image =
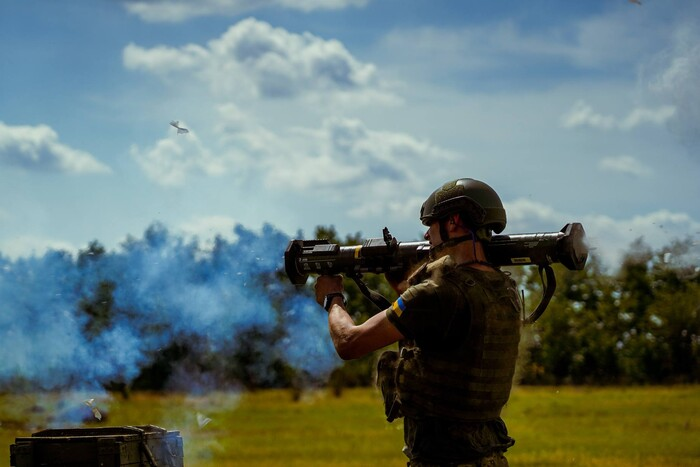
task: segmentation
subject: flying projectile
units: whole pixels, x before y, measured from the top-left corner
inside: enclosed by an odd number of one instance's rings
[[[189,133],[189,130],[187,128],[181,127],[179,125],[179,121],[171,121],[169,124],[177,129],[177,134],[184,134]]]

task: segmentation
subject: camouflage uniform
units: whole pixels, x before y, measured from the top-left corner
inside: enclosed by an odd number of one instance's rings
[[[378,363],[378,383],[382,388],[388,421],[404,416],[405,453],[411,466],[461,465],[470,466],[497,466],[508,465],[503,453],[514,444],[499,413],[509,398],[515,366],[521,325],[521,303],[514,281],[503,271],[483,271],[456,264],[448,255],[427,265],[409,280],[410,286],[387,311],[388,318],[407,339],[400,344],[401,352],[385,352]]]

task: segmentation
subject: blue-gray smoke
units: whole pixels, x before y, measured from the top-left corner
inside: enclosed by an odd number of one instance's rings
[[[40,257],[22,258],[12,261],[0,255],[0,388],[20,384],[32,389],[83,388],[97,387],[111,381],[132,382],[145,367],[152,364],[158,353],[172,345],[185,345],[192,351],[225,361],[238,351],[242,336],[252,332],[265,336],[279,336],[266,342],[275,342],[271,349],[262,344],[249,368],[258,369],[257,380],[264,382],[272,362],[276,359],[313,378],[324,379],[339,363],[327,333],[325,315],[309,295],[297,293],[281,274],[284,250],[290,238],[266,224],[259,234],[237,225],[235,242],[217,238],[211,251],[204,251],[197,241],[186,241],[169,233],[165,227],[154,223],[140,239],[129,238],[116,252],[83,251],[76,259],[67,252],[51,251]],[[80,305],[87,302],[110,307],[109,319],[90,333],[91,317]],[[208,377],[214,385],[221,380],[213,363],[211,375],[193,374],[185,367],[175,372],[182,380],[175,386],[183,390],[183,381],[202,385]],[[110,293],[101,298],[97,291],[104,283],[113,284]],[[110,296],[113,303],[104,303]]]

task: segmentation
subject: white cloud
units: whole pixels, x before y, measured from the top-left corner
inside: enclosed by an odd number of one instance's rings
[[[569,112],[562,117],[562,126],[565,128],[573,128],[581,126],[587,126],[602,129],[610,129],[616,127],[616,119],[611,116],[605,116],[595,113],[590,105],[587,104],[583,101],[577,101]]]
[[[268,129],[233,103],[218,106],[218,123],[214,129],[215,137],[203,142],[191,127],[188,135],[171,134],[147,148],[132,147],[131,154],[151,180],[165,186],[183,186],[191,176],[216,176],[231,174],[242,180],[260,179],[268,188],[284,187],[298,193],[303,193],[310,189],[336,192],[331,187],[342,186],[344,191],[365,199],[367,194],[389,184],[396,190],[400,187],[415,187],[421,179],[416,167],[455,160],[457,155],[430,142],[402,133],[369,129],[361,120],[336,117],[324,119],[319,128],[287,127],[277,130]],[[367,206],[358,203],[358,213]]]
[[[123,62],[125,67],[132,70],[141,70],[161,76],[179,73],[184,83],[200,82],[205,84],[212,93],[219,98],[262,97],[274,98],[299,96],[310,92],[333,93],[347,93],[372,92],[382,94],[374,65],[361,62],[354,58],[342,44],[335,40],[325,40],[309,33],[295,34],[280,28],[274,28],[268,23],[249,18],[241,21],[232,26],[221,36],[209,42],[205,47],[189,44],[179,48],[160,46],[148,49],[131,43],[123,50]]]
[[[199,174],[214,176],[225,174],[227,169],[226,161],[220,157],[215,157],[201,142],[194,131],[190,129],[190,132],[184,135],[172,135],[158,141],[151,147],[144,150],[135,145],[130,150],[131,154],[150,179],[163,186],[175,186],[182,185],[188,176]]]
[[[624,155],[621,156],[604,158],[600,160],[598,166],[600,170],[605,171],[625,173],[640,177],[648,176],[652,174],[652,170],[647,166],[643,164],[632,156]]]
[[[307,12],[318,10],[336,10],[351,7],[364,7],[370,0],[195,0],[127,0],[124,7],[131,13],[148,22],[179,22],[198,17],[204,16],[239,15],[253,10],[274,7],[280,7]]]
[[[592,107],[583,100],[578,100],[569,111],[562,116],[561,123],[564,128],[589,127],[597,129],[608,130],[616,129],[623,130],[630,130],[644,124],[662,125],[675,115],[675,108],[671,106],[662,106],[656,109],[638,108],[633,108],[624,118],[619,118],[609,115],[604,115],[595,111]]]
[[[256,165],[256,158],[261,155],[265,157],[283,148],[278,136],[272,131],[260,124],[251,116],[232,103],[228,103],[217,107],[218,116],[215,131],[219,137],[221,145],[229,151],[229,159],[240,166],[248,167]]]
[[[57,133],[47,125],[29,126],[9,126],[0,121],[0,163],[7,165],[20,167],[29,170],[60,172],[80,174],[97,173],[108,173],[112,170],[87,152],[72,148],[60,142]]]
[[[124,66],[128,69],[141,69],[156,74],[160,74],[164,75],[173,72],[181,70],[196,69],[202,67],[209,56],[208,51],[202,47],[192,44],[187,45],[179,49],[165,46],[157,46],[149,49],[145,49],[130,42],[125,48],[123,52],[123,60]]]
[[[672,106],[663,106],[656,109],[636,108],[631,111],[626,117],[619,122],[619,128],[624,130],[634,128],[645,123],[649,123],[655,125],[661,125],[665,123],[674,116],[676,112],[676,108]]]
[[[210,119],[216,121],[201,141],[194,132],[184,138],[167,138],[159,141],[149,148],[132,147],[131,153],[151,179],[162,185],[181,185],[193,174],[216,175],[235,173],[239,177],[260,176],[269,187],[282,182],[299,191],[319,184],[318,180],[328,180],[327,173],[335,172],[337,181],[349,183],[374,172],[380,177],[404,177],[401,161],[422,152],[426,158],[445,156],[444,151],[404,134],[369,131],[358,120],[326,118],[323,128],[313,128],[313,124],[329,111],[341,113],[364,103],[396,103],[391,95],[384,92],[372,64],[358,62],[339,41],[322,39],[309,34],[295,34],[251,18],[239,22],[204,46],[192,44],[177,48],[162,46],[147,49],[131,43],[123,50],[123,63],[128,69],[149,72],[173,84],[193,86],[203,83],[211,98],[197,101],[207,111],[207,104],[215,108]],[[256,109],[257,97],[275,98],[288,97],[284,113],[290,113],[290,108],[314,110],[311,126],[290,127],[290,121],[302,125],[297,117],[280,119],[276,126],[261,123],[241,105]],[[263,113],[266,123],[278,117]],[[274,106],[280,100],[270,99],[265,104]]]
[[[401,133],[372,130],[356,119],[327,118],[319,129],[296,129],[285,141],[296,141],[297,145],[268,158],[267,184],[273,186],[281,183],[300,191],[321,187],[340,186],[361,198],[367,198],[368,191],[382,181],[397,186],[404,184],[410,185],[420,178],[415,169],[425,161],[438,163],[451,160],[455,155],[429,142]],[[284,147],[280,141],[278,148]]]

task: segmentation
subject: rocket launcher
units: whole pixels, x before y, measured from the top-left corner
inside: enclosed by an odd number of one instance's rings
[[[361,281],[362,274],[369,273],[377,274],[402,271],[429,259],[430,244],[426,241],[398,242],[385,226],[382,238],[368,238],[361,245],[341,246],[322,239],[310,240],[290,240],[284,255],[286,273],[292,283],[299,286],[306,283],[310,274],[326,275],[343,274],[354,279],[364,294],[381,309],[388,307],[390,302],[376,292],[368,290]],[[570,270],[583,270],[588,257],[588,248],[585,241],[585,231],[581,223],[568,223],[558,232],[551,232],[505,235],[494,235],[490,241],[483,243],[488,262],[495,266],[517,266],[534,265],[538,266],[543,285],[543,297],[535,311],[523,320],[527,323],[534,322],[544,311],[557,287],[551,264],[560,263]]]

